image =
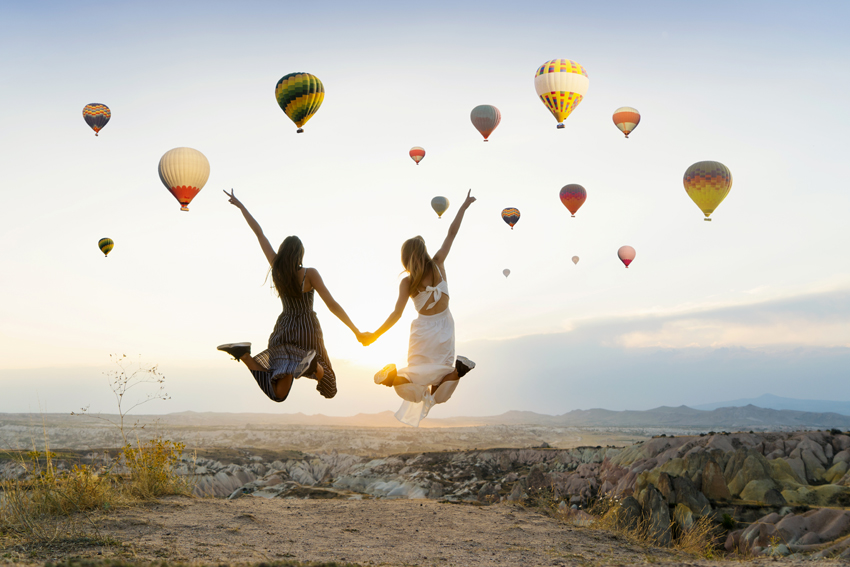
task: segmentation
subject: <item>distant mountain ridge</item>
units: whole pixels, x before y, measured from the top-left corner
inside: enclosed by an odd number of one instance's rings
[[[696,428],[733,431],[757,429],[832,429],[850,430],[850,416],[832,412],[809,412],[786,409],[770,409],[749,404],[741,407],[724,407],[711,410],[695,409],[684,405],[676,407],[663,406],[645,411],[617,411],[602,409],[574,410],[558,416],[545,415],[529,411],[509,411],[498,416],[470,417],[430,418],[422,422],[422,427],[466,427],[504,425],[521,425],[554,427],[681,428]],[[183,412],[158,416],[133,416],[141,422],[161,421],[175,427],[186,426],[212,428],[223,426],[282,425],[357,427],[405,427],[395,420],[391,411],[374,414],[360,414],[342,417],[334,416],[297,414],[264,414],[242,413]],[[12,422],[28,418],[28,414],[0,414],[0,421]]]
[[[850,416],[850,402],[846,401],[820,400],[797,399],[782,397],[767,393],[757,398],[748,398],[690,406],[695,409],[708,411],[725,407],[739,407],[751,405],[766,409],[789,410],[818,413],[836,413]]]

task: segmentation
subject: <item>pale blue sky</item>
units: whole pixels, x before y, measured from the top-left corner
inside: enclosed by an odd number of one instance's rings
[[[371,373],[390,361],[403,365],[412,310],[377,344],[364,350],[323,305],[316,305],[341,388],[332,402],[299,383],[286,403],[277,406],[263,397],[246,371],[214,349],[221,342],[248,340],[263,349],[280,304],[263,284],[266,266],[255,239],[220,190],[234,188],[276,244],[291,233],[305,241],[306,263],[319,269],[331,291],[364,331],[377,327],[391,310],[398,279],[400,242],[418,233],[437,247],[467,188],[476,196],[447,265],[460,352],[478,356],[475,374],[436,415],[484,415],[520,408],[558,414],[578,407],[643,408],[710,401],[705,388],[720,376],[736,376],[728,399],[772,393],[793,397],[792,385],[801,379],[836,399],[850,399],[850,388],[842,375],[850,347],[846,302],[850,281],[846,264],[848,193],[846,171],[850,46],[844,28],[850,9],[842,3],[714,2],[711,9],[688,3],[575,3],[557,11],[511,3],[348,4],[229,3],[3,3],[0,21],[0,180],[5,204],[0,210],[0,388],[0,411],[70,411],[82,405],[111,410],[102,376],[112,352],[139,356],[164,370],[173,398],[157,411],[282,411],[343,415],[397,408],[397,397],[371,384]],[[534,93],[533,73],[542,62],[555,57],[575,59],[589,71],[589,93],[561,131]],[[159,182],[155,169],[161,154],[176,146],[192,146],[208,156],[212,174],[186,214]],[[296,70],[319,75],[328,93],[319,112],[298,136],[272,96],[278,78]],[[709,224],[686,195],[680,179],[691,162],[717,159],[732,169],[735,185]],[[469,111],[478,104],[495,104],[504,118],[487,145],[469,123]],[[643,121],[628,141],[611,124],[610,113],[623,104],[639,108]],[[560,204],[557,191],[566,183],[582,183],[590,196],[574,220]],[[90,101],[110,105],[114,118],[96,139],[80,112]],[[448,196],[453,205],[440,221],[427,205],[435,194]],[[625,271],[615,256],[623,243],[637,248],[637,260]],[[506,206],[519,207],[523,217],[512,232],[498,216]],[[108,260],[95,247],[104,235],[117,242]],[[414,144],[428,153],[418,168],[406,154]],[[840,297],[846,310],[825,309],[822,297]],[[778,370],[765,362],[790,355],[797,361]],[[554,395],[548,386],[565,372]],[[683,361],[699,359],[698,372]]]

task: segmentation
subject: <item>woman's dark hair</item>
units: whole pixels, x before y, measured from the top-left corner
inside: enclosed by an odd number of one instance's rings
[[[273,284],[279,296],[300,297],[302,293],[301,284],[297,277],[297,272],[301,269],[304,253],[303,244],[297,236],[289,236],[281,244],[270,269]]]

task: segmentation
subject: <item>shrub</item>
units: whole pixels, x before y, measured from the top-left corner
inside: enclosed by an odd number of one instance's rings
[[[121,457],[124,463],[129,470],[129,482],[126,486],[126,490],[131,496],[141,499],[152,499],[160,496],[177,494],[190,495],[191,490],[187,480],[176,474],[175,469],[180,460],[181,455],[185,447],[183,443],[177,443],[159,438],[154,438],[145,442],[137,441],[135,448],[132,444],[125,445],[121,452]]]

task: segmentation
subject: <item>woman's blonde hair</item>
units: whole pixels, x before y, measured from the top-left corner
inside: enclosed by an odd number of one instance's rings
[[[427,251],[424,239],[420,236],[416,236],[404,242],[401,249],[401,261],[404,268],[410,275],[410,296],[412,297],[419,293],[418,289],[421,282],[426,273],[430,270],[434,284],[435,285],[440,281],[441,277],[436,264],[430,256]]]

